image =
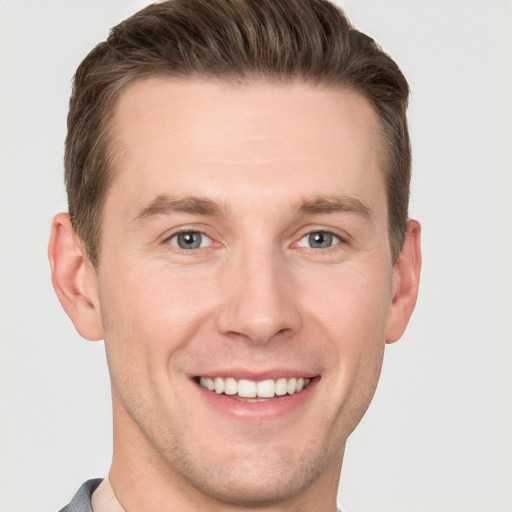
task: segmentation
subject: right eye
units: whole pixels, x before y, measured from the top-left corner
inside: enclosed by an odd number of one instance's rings
[[[192,250],[206,247],[210,245],[212,241],[207,235],[198,231],[184,231],[175,234],[169,238],[168,238],[167,242],[171,245],[183,250]]]

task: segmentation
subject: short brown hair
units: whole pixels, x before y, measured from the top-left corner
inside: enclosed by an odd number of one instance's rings
[[[258,78],[281,81],[299,79],[308,83],[351,88],[367,98],[379,116],[387,160],[385,174],[388,208],[390,245],[393,262],[397,260],[401,250],[408,214],[411,156],[406,114],[409,91],[407,82],[396,63],[370,38],[354,29],[340,9],[326,0],[171,0],[148,6],[112,29],[107,40],[97,45],[81,63],[75,75],[69,111],[65,155],[65,173],[70,217],[76,231],[83,241],[91,262],[96,265],[99,249],[101,214],[104,201],[115,172],[110,127],[116,103],[121,91],[135,80],[152,76],[195,77],[242,81]]]

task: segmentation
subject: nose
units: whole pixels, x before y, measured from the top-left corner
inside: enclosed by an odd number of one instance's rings
[[[226,264],[222,280],[223,284],[221,293],[223,297],[217,315],[218,328],[223,334],[248,340],[255,344],[264,344],[279,336],[290,335],[299,331],[302,325],[302,320],[296,300],[297,295],[291,270],[284,257],[272,249],[260,249],[247,252]]]

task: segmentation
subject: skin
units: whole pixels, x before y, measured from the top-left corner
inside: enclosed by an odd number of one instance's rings
[[[127,511],[210,510],[334,511],[345,442],[369,405],[379,377],[385,343],[397,341],[404,331],[416,301],[421,259],[418,222],[409,221],[402,254],[395,266],[391,261],[379,126],[375,112],[364,98],[352,91],[296,83],[274,84],[264,82],[236,85],[209,81],[154,78],[133,83],[122,94],[114,116],[117,174],[104,206],[99,262],[94,270],[65,213],[54,217],[49,251],[55,290],[80,334],[91,340],[104,338],[111,377],[114,415],[114,451],[110,480],[118,500]],[[287,371],[311,375],[315,380],[298,403],[281,415],[232,415],[212,404],[192,377],[241,371],[242,375]],[[204,233],[200,249],[180,250],[175,234],[181,230]],[[333,233],[332,246],[311,247],[309,233]]]

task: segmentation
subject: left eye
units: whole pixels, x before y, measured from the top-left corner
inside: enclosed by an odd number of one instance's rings
[[[168,239],[168,243],[172,245],[181,249],[187,250],[191,250],[206,247],[211,244],[211,239],[203,233],[196,231],[188,231],[184,232],[181,232],[174,235]]]
[[[300,240],[298,244],[299,247],[307,247],[317,249],[325,249],[337,244],[342,241],[338,237],[331,233],[326,231],[314,231],[303,236]]]

